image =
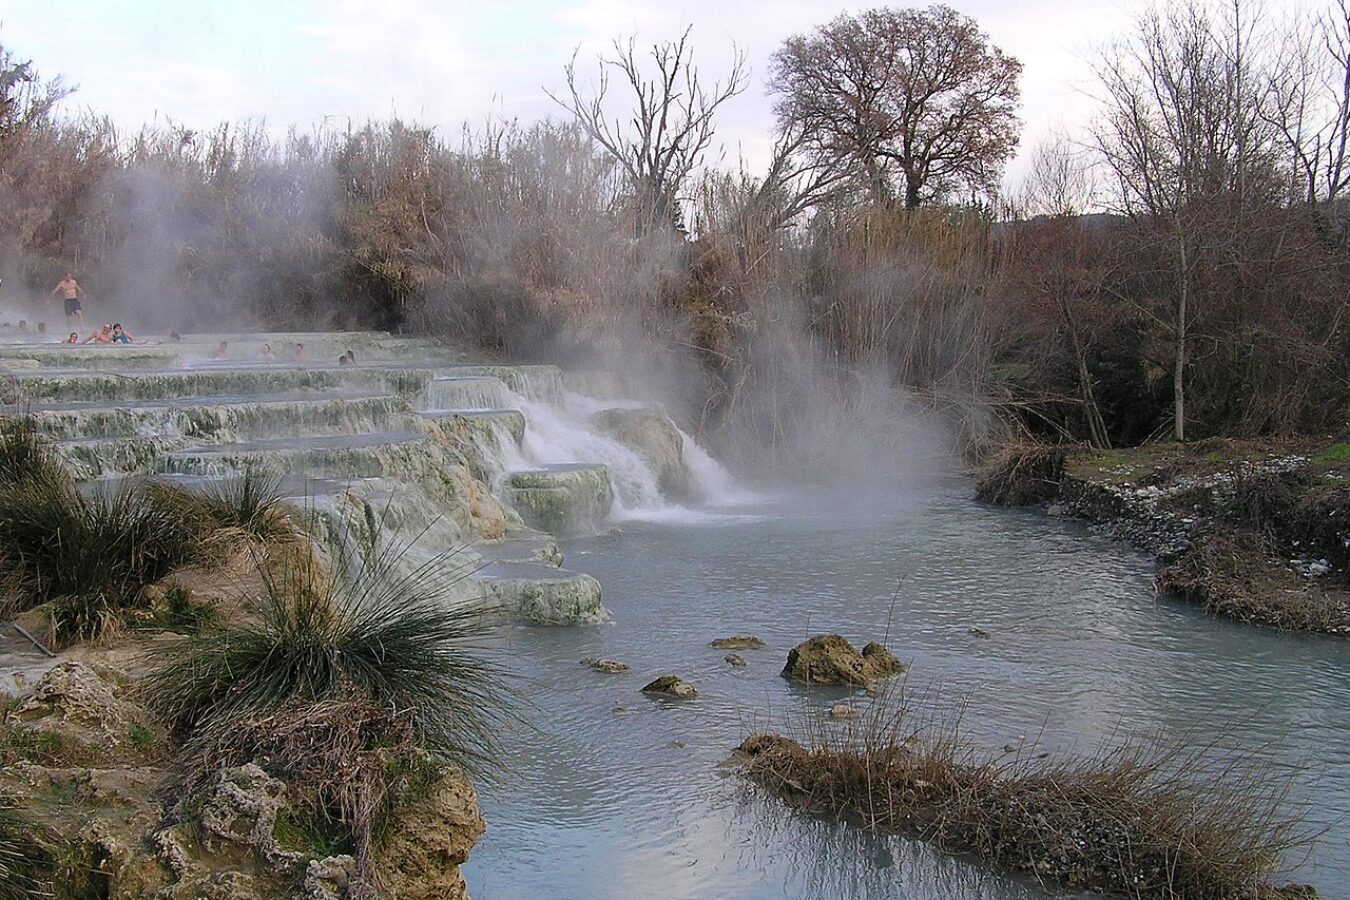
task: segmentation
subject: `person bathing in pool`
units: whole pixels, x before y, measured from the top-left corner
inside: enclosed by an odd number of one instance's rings
[[[134,342],[134,338],[125,331],[120,323],[114,323],[112,327],[112,334],[111,339],[113,343],[120,344],[129,344]]]
[[[112,331],[112,323],[105,322],[100,330],[93,333],[81,343],[111,344],[113,342]]]

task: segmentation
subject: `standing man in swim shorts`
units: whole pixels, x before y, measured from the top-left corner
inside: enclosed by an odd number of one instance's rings
[[[64,299],[64,310],[68,321],[73,315],[77,328],[82,324],[82,307],[80,301],[80,295],[84,293],[71,272],[66,272],[64,277],[56,286],[50,294],[54,295],[60,292]]]

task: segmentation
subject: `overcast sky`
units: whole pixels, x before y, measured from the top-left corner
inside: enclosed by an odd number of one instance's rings
[[[670,39],[690,25],[696,58],[706,78],[726,72],[735,45],[745,51],[753,73],[748,91],[725,106],[717,130],[728,160],[744,157],[753,170],[763,169],[774,121],[764,82],[769,58],[785,37],[807,31],[842,12],[881,4],[794,0],[661,2],[654,0],[540,0],[495,3],[440,0],[6,0],[0,6],[0,41],[49,76],[59,74],[78,89],[71,103],[110,115],[124,127],[167,116],[192,128],[237,119],[264,119],[273,129],[385,117],[394,112],[455,133],[464,122],[481,123],[489,114],[528,122],[559,111],[544,92],[562,88],[562,69],[576,47],[589,60],[616,36],[636,35],[641,44]],[[950,5],[977,19],[998,46],[1023,61],[1023,148],[1008,177],[1016,179],[1026,154],[1051,132],[1079,130],[1091,115],[1091,51],[1126,28],[1139,6],[1137,0],[950,0]]]

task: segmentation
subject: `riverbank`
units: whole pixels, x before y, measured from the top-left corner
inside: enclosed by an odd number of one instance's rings
[[[984,470],[977,485],[978,498],[999,506],[1042,506],[1049,515],[1081,518],[1100,531],[1151,553],[1160,564],[1156,587],[1200,604],[1213,614],[1287,631],[1350,635],[1350,444],[1333,440],[1210,440],[1183,445],[1165,444],[1110,451],[1030,445],[1010,446]]]

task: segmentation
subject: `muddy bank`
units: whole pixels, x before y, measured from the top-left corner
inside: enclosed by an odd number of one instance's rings
[[[1350,444],[1328,441],[1232,441],[1216,439],[1185,445],[1158,445],[1119,451],[1097,451],[1029,445],[1011,446],[982,473],[976,489],[979,500],[1005,506],[1042,506],[1050,515],[1074,517],[1091,523],[1096,530],[1152,553],[1160,564],[1157,587],[1203,605],[1211,613],[1281,630],[1350,635]]]

